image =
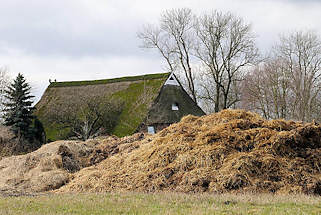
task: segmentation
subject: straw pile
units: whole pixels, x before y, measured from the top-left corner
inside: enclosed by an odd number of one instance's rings
[[[99,139],[100,144],[96,146],[94,151],[89,157],[90,166],[98,163],[105,159],[118,153],[126,151],[128,153],[135,149],[140,148],[138,147],[142,144],[138,141],[145,139],[145,135],[151,136],[150,135],[142,133],[136,133],[131,136],[127,136],[122,138],[118,138],[117,136],[111,136]]]
[[[117,191],[140,191],[144,192],[165,191],[192,192],[261,192],[284,193],[301,193],[321,195],[321,126],[315,123],[304,124],[299,122],[280,120],[266,121],[256,114],[240,110],[226,110],[215,114],[201,117],[188,116],[183,118],[181,122],[174,124],[155,135],[143,138],[138,134],[131,139],[127,136],[127,141],[117,144],[118,140],[102,142],[90,157],[93,165],[83,169],[73,175],[73,179],[66,185],[60,188],[57,192],[94,192]]]
[[[67,183],[71,176],[71,174],[79,170],[84,167],[89,166],[88,156],[93,152],[93,149],[97,143],[94,141],[83,142],[71,141],[57,141],[43,146],[36,151],[23,155],[7,157],[3,158],[0,162],[0,194],[18,195],[51,190],[56,189]]]

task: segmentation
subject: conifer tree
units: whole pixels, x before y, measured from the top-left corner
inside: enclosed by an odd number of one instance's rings
[[[4,104],[5,108],[5,115],[4,119],[5,119],[4,123],[6,126],[10,126],[13,132],[19,139],[23,138],[24,139],[28,139],[33,138],[32,130],[31,126],[34,118],[33,113],[34,108],[32,106],[33,101],[32,100],[33,97],[30,93],[31,87],[26,81],[22,74],[19,73],[15,80],[8,87],[5,91],[5,96],[8,101]]]

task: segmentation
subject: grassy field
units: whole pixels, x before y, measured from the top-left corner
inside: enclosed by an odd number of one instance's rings
[[[298,195],[272,196],[274,195],[224,195],[196,194],[192,195],[172,193],[145,194],[135,193],[127,193],[125,194],[85,194],[41,195],[33,197],[21,196],[23,197],[0,197],[0,214],[29,215],[44,215],[65,214],[71,215],[75,214],[80,215],[117,214],[239,214],[321,214],[321,197]]]

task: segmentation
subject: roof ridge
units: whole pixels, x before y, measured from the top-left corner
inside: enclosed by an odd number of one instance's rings
[[[134,76],[128,76],[115,78],[109,79],[88,80],[80,81],[74,81],[56,82],[52,82],[48,87],[48,88],[57,87],[67,87],[80,86],[93,85],[104,84],[115,83],[119,82],[132,81],[147,80],[167,78],[170,74],[171,73],[156,73],[154,74],[149,74]]]

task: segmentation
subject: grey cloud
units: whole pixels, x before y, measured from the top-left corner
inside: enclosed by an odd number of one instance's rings
[[[9,0],[1,3],[0,12],[0,45],[0,53],[5,54],[7,47],[14,49],[21,50],[29,54],[43,56],[51,56],[51,55],[72,57],[97,56],[135,56],[139,55],[143,56],[146,54],[138,48],[140,42],[136,37],[136,32],[138,28],[150,20],[141,20],[138,14],[129,14],[131,5],[130,1],[94,0],[75,0],[61,1],[39,0]],[[287,4],[293,4],[307,2],[306,0],[261,0],[268,2],[287,2]],[[240,13],[247,11],[247,7],[251,5],[249,2],[258,2],[253,0],[248,0],[241,4],[242,8],[237,8]],[[91,10],[88,6],[98,4],[95,9],[99,10],[96,15],[96,10]],[[170,1],[164,1],[164,4],[173,5]],[[226,6],[232,6],[231,1],[227,1]],[[144,1],[137,1],[137,4],[143,5]],[[308,2],[317,2],[317,0],[308,0]],[[209,9],[210,2],[205,6]],[[216,4],[212,3],[214,8]],[[182,5],[183,8],[188,5]]]
[[[21,49],[30,54],[45,55],[64,55],[78,57],[78,56],[115,55],[132,55],[139,54],[138,46],[138,42],[135,36],[135,31],[130,33],[126,32],[118,31],[118,29],[111,29],[106,27],[106,29],[92,29],[93,33],[89,33],[84,35],[77,35],[67,31],[59,31],[51,29],[42,28],[38,29],[32,28],[27,28],[23,27],[9,28],[0,28],[0,35],[2,35],[0,39],[2,44],[6,44],[12,48]]]
[[[252,1],[259,1],[274,2],[280,2],[295,3],[300,3],[298,2],[303,3],[308,3],[315,2],[320,3],[320,0],[249,0]]]
[[[70,4],[63,4],[67,1],[20,1],[14,0],[0,7],[0,44],[6,44],[11,48],[19,49],[31,54],[42,55],[82,56],[113,55],[123,56],[130,55],[141,55],[138,47],[139,41],[137,40],[135,32],[139,24],[136,20],[120,20],[116,23],[110,23],[107,16],[100,19],[95,19],[86,12],[85,8],[74,6]],[[77,5],[78,1],[70,1]]]
[[[147,22],[157,22],[160,12],[165,9],[184,7],[188,7],[200,13],[213,9],[224,11],[232,11],[246,20],[253,23],[253,29],[258,36],[257,41],[261,50],[270,50],[271,46],[278,38],[278,34],[290,29],[305,28],[319,29],[321,33],[320,16],[321,4],[320,0],[202,0],[198,1],[192,0],[181,0],[177,1],[167,0],[150,1],[145,0],[29,0],[3,0],[0,5],[0,66],[6,65],[15,74],[22,72],[27,75],[28,79],[34,82],[35,94],[39,97],[47,85],[49,78],[56,78],[60,81],[71,80],[97,79],[158,72],[162,72],[163,61],[156,52],[152,51],[146,53],[138,48],[139,41],[136,37],[136,30]]]
[[[320,3],[320,0],[286,0],[284,1],[293,2],[300,2],[304,3],[309,2],[316,2]]]

